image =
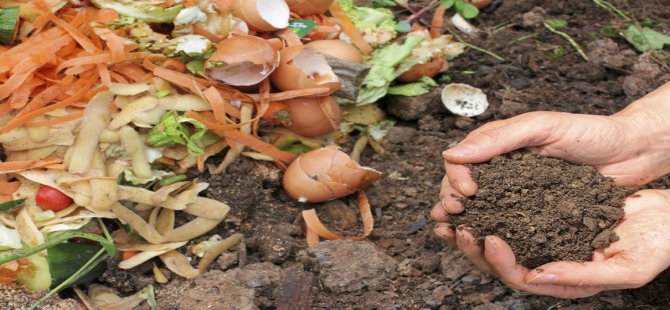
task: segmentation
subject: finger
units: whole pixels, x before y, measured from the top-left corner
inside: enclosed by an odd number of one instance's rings
[[[464,197],[447,182],[443,187],[441,191],[440,199],[440,204],[444,209],[447,212],[451,214],[458,214],[463,212],[464,208],[461,201]]]
[[[653,280],[656,274],[648,274],[641,265],[637,268],[627,261],[618,257],[614,257],[605,261],[597,262],[555,262],[544,265],[533,270],[526,275],[523,282],[534,284],[550,284],[570,286],[598,286],[605,287],[612,289],[637,288],[642,286]]]
[[[487,262],[484,256],[483,250],[477,243],[476,239],[469,230],[469,228],[462,225],[456,229],[456,242],[459,249],[474,266],[481,271],[490,274],[495,273],[491,267]]]
[[[442,203],[443,202],[438,202],[433,208],[431,211],[431,215],[432,219],[438,222],[447,222],[449,218],[449,215],[445,209]]]
[[[529,146],[536,146],[540,145],[551,136],[553,128],[556,122],[553,113],[547,112],[535,112],[521,115],[484,127],[479,130],[475,130],[456,146],[443,152],[443,157],[450,162],[458,164],[475,163],[479,163],[487,161],[499,155],[518,149]]]
[[[578,287],[546,284],[542,285],[534,284],[527,284],[524,280],[529,271],[526,267],[517,264],[512,250],[507,243],[498,237],[494,236],[489,236],[485,238],[484,253],[486,259],[494,271],[506,285],[519,290],[530,292],[536,294],[552,296],[562,298],[576,298],[592,296],[603,290],[601,287]]]
[[[434,229],[434,233],[442,239],[447,245],[452,246],[456,246],[456,235],[452,225],[445,223],[439,223],[435,225]]]
[[[467,196],[471,196],[475,194],[477,189],[477,185],[472,179],[470,175],[470,169],[463,165],[448,163],[450,162],[445,161],[446,175],[452,188],[456,190],[460,195]]]

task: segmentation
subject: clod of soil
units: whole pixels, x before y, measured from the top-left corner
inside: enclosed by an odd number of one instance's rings
[[[452,224],[457,225],[466,224],[472,228],[472,233],[481,241],[487,235],[496,235],[502,238],[511,246],[519,263],[531,268],[554,261],[590,261],[594,249],[606,246],[619,239],[612,229],[623,216],[623,200],[630,190],[615,186],[612,178],[602,176],[595,168],[589,166],[573,165],[559,159],[549,158],[526,152],[514,152],[493,159],[489,162],[471,166],[471,175],[479,187],[476,195],[462,200],[466,212],[452,217]]]

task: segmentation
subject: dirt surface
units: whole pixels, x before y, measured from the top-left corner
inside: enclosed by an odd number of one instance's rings
[[[475,195],[462,200],[465,212],[451,217],[453,226],[470,230],[482,243],[484,237],[490,235],[501,236],[512,248],[519,263],[529,268],[534,268],[553,261],[590,261],[594,249],[604,247],[619,239],[612,229],[623,216],[623,198],[632,192],[615,186],[613,179],[602,176],[595,168],[589,166],[573,165],[558,159],[544,157],[528,152],[518,151],[494,158],[490,162],[470,166],[473,179],[480,187]]]
[[[190,281],[171,275],[169,284],[154,284],[160,309],[513,309],[667,309],[670,304],[670,274],[662,274],[654,282],[640,289],[611,291],[577,301],[530,295],[507,288],[494,277],[480,273],[458,251],[446,247],[433,234],[429,211],[437,200],[440,182],[444,173],[440,152],[461,139],[470,131],[487,122],[528,112],[542,110],[611,115],[670,79],[670,73],[651,54],[638,54],[625,40],[600,35],[602,28],[609,25],[622,25],[622,21],[589,0],[505,0],[493,10],[484,12],[472,22],[483,32],[464,39],[506,58],[503,62],[471,49],[455,60],[448,74],[450,81],[474,85],[486,93],[491,104],[488,113],[471,119],[451,115],[435,100],[439,90],[420,98],[389,97],[384,103],[391,115],[400,121],[382,144],[386,151],[382,156],[367,148],[361,162],[383,172],[382,179],[367,190],[375,215],[375,229],[367,241],[324,242],[307,250],[299,213],[306,208],[316,207],[320,216],[333,230],[352,236],[361,232],[357,210],[347,198],[334,202],[331,206],[299,204],[288,197],[280,187],[281,171],[271,164],[242,159],[232,165],[226,173],[218,176],[197,176],[212,184],[205,195],[229,203],[233,209],[226,220],[213,232],[225,237],[237,231],[245,235],[244,243],[220,258],[203,277]],[[663,24],[659,31],[670,32],[670,3],[666,0],[636,1],[610,0],[614,4],[642,20],[646,17]],[[128,294],[153,281],[150,268],[140,267],[130,272],[113,268],[98,280]],[[540,22],[545,18],[559,18],[570,22],[563,30],[580,43],[590,57],[590,62],[584,61],[564,39],[547,31]],[[652,185],[656,188],[667,188],[670,183],[664,178]],[[190,246],[182,250],[190,256]],[[418,9],[426,4],[414,3]],[[195,266],[198,257],[191,257]]]

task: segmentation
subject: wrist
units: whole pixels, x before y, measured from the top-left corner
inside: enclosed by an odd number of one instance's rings
[[[670,82],[659,88],[659,89],[640,99],[632,103],[622,111],[611,116],[612,119],[619,123],[623,128],[631,148],[635,149],[635,153],[640,156],[640,160],[646,163],[653,168],[654,174],[653,178],[657,178],[670,172]]]

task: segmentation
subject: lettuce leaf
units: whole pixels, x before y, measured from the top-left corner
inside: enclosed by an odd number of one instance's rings
[[[151,1],[143,0],[90,0],[94,5],[100,8],[105,8],[114,10],[122,15],[131,17],[151,23],[171,23],[180,11],[185,7],[181,4],[165,8],[153,5],[152,5]]]
[[[372,65],[372,67],[362,84],[362,88],[358,94],[357,105],[364,105],[373,103],[386,95],[391,82],[403,73],[410,69],[413,65],[406,64],[400,65],[424,39],[422,36],[410,35],[401,43],[397,42],[375,50],[372,55],[372,59],[367,63]]]
[[[373,45],[377,45],[385,43],[391,40],[397,35],[395,17],[392,11],[384,8],[375,8],[354,6],[353,0],[337,0],[344,12],[359,30],[363,32],[366,40]]]
[[[432,88],[439,86],[431,77],[423,76],[419,81],[412,83],[390,87],[388,93],[389,95],[412,96],[418,96],[426,94],[430,92]]]
[[[205,147],[216,142],[219,138],[217,135],[210,131],[201,123],[193,119],[180,115],[175,111],[167,111],[161,118],[160,123],[153,128],[149,133],[147,140],[147,144],[154,147],[181,145],[187,146],[190,156],[197,157],[203,154]]]

